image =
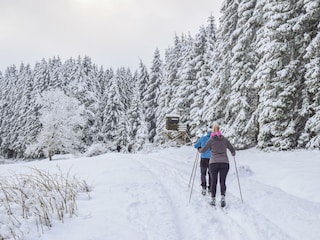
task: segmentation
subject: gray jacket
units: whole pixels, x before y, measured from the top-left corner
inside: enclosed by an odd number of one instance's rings
[[[211,151],[211,155],[210,159],[209,164],[214,163],[229,163],[228,157],[227,154],[227,149],[229,149],[232,155],[235,156],[235,150],[234,148],[229,141],[225,137],[221,136],[214,136],[209,139],[204,147],[199,150],[200,153],[206,152],[209,148]]]

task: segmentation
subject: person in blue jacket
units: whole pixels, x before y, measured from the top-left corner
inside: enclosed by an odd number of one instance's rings
[[[200,166],[201,174],[201,178],[202,194],[205,195],[206,195],[206,191],[208,188],[208,192],[210,192],[211,178],[209,171],[209,162],[211,154],[209,148],[206,152],[202,153],[201,154]],[[194,148],[198,149],[199,150],[204,147],[209,139],[212,132],[212,128],[210,127],[208,127],[207,134],[203,136],[195,143]],[[207,175],[208,177],[208,182],[207,179]]]

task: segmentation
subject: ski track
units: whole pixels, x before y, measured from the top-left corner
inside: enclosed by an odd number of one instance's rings
[[[150,182],[142,184],[135,184],[127,187],[126,191],[131,195],[132,201],[127,208],[127,220],[138,228],[140,233],[143,238],[140,240],[161,239],[166,239],[171,240],[180,239],[178,228],[175,223],[174,218],[175,218],[174,209],[172,209],[172,205],[168,199],[170,200],[165,188],[160,184],[158,184],[158,179],[155,179],[152,173],[141,163],[137,161],[141,166],[140,170],[137,174],[145,174],[142,172],[147,172],[147,174],[152,174],[150,177]],[[158,196],[155,200],[153,196]],[[151,191],[153,193],[148,196],[148,195]],[[143,192],[147,193],[142,195]]]
[[[165,190],[169,200],[169,205],[172,205],[171,209],[176,209],[173,216],[176,218],[180,229],[188,229],[188,231],[183,233],[181,232],[177,235],[182,237],[176,239],[196,239],[200,236],[204,238],[211,236],[218,239],[231,240],[273,240],[292,240],[296,239],[289,235],[266,217],[258,211],[254,209],[247,204],[242,204],[238,198],[229,193],[227,201],[233,203],[228,208],[223,210],[219,207],[215,208],[209,205],[210,197],[200,195],[200,187],[198,185],[200,175],[197,167],[197,174],[190,205],[188,202],[190,191],[186,188],[189,182],[192,168],[188,173],[187,169],[191,166],[190,161],[193,165],[193,159],[184,159],[184,162],[177,162],[177,159],[163,159],[160,163],[159,157],[155,158],[151,156],[146,157],[145,155],[137,158],[158,180],[158,184]],[[175,202],[176,198],[179,201]]]
[[[260,216],[278,229],[278,237],[275,231],[270,231],[269,238],[272,239],[309,239],[315,240],[319,239],[320,233],[320,204],[316,202],[312,202],[305,198],[300,198],[276,187],[267,185],[263,182],[257,181],[250,167],[245,165],[239,165],[238,168],[245,204],[240,204],[239,198],[234,197],[233,193],[240,197],[236,173],[234,167],[231,161],[230,166],[230,171],[227,180],[227,201],[232,202],[231,209],[239,211],[240,208],[244,209],[236,214],[232,214],[231,218],[237,217],[238,220],[250,210],[254,224]],[[159,161],[159,156],[157,156],[158,161],[167,164],[176,169],[184,169],[184,172],[192,167],[195,158],[189,157],[185,159],[169,159],[166,156]],[[265,221],[259,221],[263,224],[259,224],[261,232],[264,228],[264,222]],[[196,179],[200,179],[199,168],[198,170]],[[241,223],[247,220],[241,218]],[[186,176],[191,176],[189,172]],[[196,190],[199,187],[195,186]],[[258,214],[256,217],[254,214]]]

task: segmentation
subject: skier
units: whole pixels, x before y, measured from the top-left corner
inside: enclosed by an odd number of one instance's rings
[[[211,196],[212,200],[211,200],[210,204],[216,206],[216,191],[218,175],[219,175],[220,188],[221,196],[221,207],[225,207],[226,203],[225,199],[226,189],[226,185],[225,181],[229,170],[229,162],[227,154],[227,148],[231,152],[232,156],[235,156],[235,149],[228,140],[228,139],[223,136],[221,132],[218,124],[214,124],[212,130],[211,137],[203,148],[199,149],[199,153],[203,153],[210,149],[211,155],[209,162],[209,169],[211,176]]]
[[[206,196],[207,184],[208,186],[208,192],[210,192],[210,187],[211,179],[209,171],[209,164],[210,154],[210,150],[209,148],[206,152],[202,153],[201,152],[200,168],[201,174],[201,178],[202,194]],[[194,147],[195,148],[199,150],[204,147],[208,140],[209,140],[212,129],[213,128],[209,127],[206,135],[201,137],[195,144]],[[208,184],[207,183],[207,174],[208,176]]]

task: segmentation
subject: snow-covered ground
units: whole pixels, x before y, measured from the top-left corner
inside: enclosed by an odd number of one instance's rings
[[[227,180],[227,201],[228,207],[224,210],[218,207],[214,208],[209,205],[210,197],[200,195],[200,176],[198,167],[190,204],[189,202],[190,190],[188,186],[193,165],[196,155],[196,150],[191,147],[157,149],[148,153],[132,154],[112,153],[89,158],[56,159],[50,162],[46,160],[23,163],[0,165],[0,176],[6,176],[15,173],[24,173],[28,171],[30,166],[54,172],[57,164],[63,171],[68,171],[86,181],[92,188],[91,199],[82,196],[77,200],[78,208],[78,217],[66,218],[64,223],[56,221],[51,229],[45,229],[44,234],[38,234],[30,224],[29,228],[33,230],[27,234],[25,239],[55,240],[59,239],[78,240],[199,240],[205,239],[238,240],[279,240],[283,239],[298,240],[317,240],[320,236],[320,151],[263,152],[253,149],[237,152],[236,158],[244,204],[241,203],[236,173],[233,159],[230,155],[230,170]]]

